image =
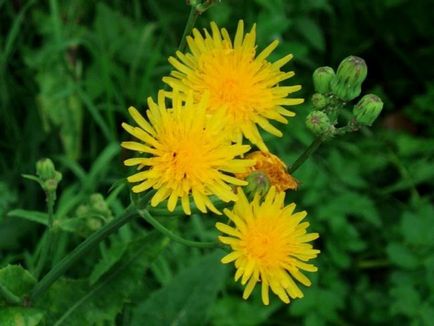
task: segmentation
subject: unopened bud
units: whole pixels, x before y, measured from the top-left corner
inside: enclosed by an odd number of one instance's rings
[[[100,214],[107,218],[111,218],[112,214],[110,209],[104,198],[101,194],[97,193],[90,195],[90,206],[96,211]]]
[[[55,167],[53,163],[50,158],[47,158],[37,161],[36,166],[36,172],[38,176],[41,180],[46,180],[51,179],[55,177],[55,171],[56,173]]]
[[[377,96],[372,94],[369,94],[362,97],[358,103],[354,106],[353,113],[355,117],[357,122],[362,125],[371,126],[372,124],[377,118],[381,112],[383,107],[383,103],[381,99]]]
[[[328,93],[331,91],[330,86],[332,79],[334,79],[335,75],[333,68],[326,66],[322,67],[320,67],[315,70],[313,74],[313,80],[315,91],[319,93],[324,94]]]
[[[57,188],[58,184],[62,178],[62,174],[54,169],[56,168],[53,163],[49,158],[39,160],[36,164],[36,172],[40,180],[42,187],[45,191],[51,192],[55,192]]]
[[[248,175],[246,179],[249,185],[245,186],[245,192],[249,197],[253,198],[255,194],[257,194],[261,197],[265,195],[268,191],[270,187],[270,181],[265,173],[264,173],[260,171],[255,171]]]
[[[332,135],[335,129],[326,113],[325,113],[321,111],[313,111],[307,116],[306,121],[306,125],[314,134],[320,136],[318,135],[330,136]]]
[[[328,99],[323,95],[319,93],[314,93],[311,99],[313,107],[316,109],[320,110],[327,106],[328,102]]]
[[[349,101],[355,98],[360,95],[361,91],[361,86],[367,75],[367,66],[365,62],[362,58],[354,56],[349,56],[342,61],[339,66],[337,71],[336,76],[331,82],[331,92],[339,98],[345,101]]]

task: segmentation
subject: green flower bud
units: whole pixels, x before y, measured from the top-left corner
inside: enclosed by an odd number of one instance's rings
[[[39,178],[39,182],[41,185],[44,191],[49,192],[55,193],[58,185],[62,178],[62,174],[54,169],[56,168],[53,163],[49,158],[39,160],[36,164],[36,172]]]
[[[325,66],[324,67],[320,67],[315,70],[313,74],[313,80],[315,91],[322,94],[325,94],[330,92],[330,85],[331,81],[335,78],[335,73],[332,67]]]
[[[367,66],[365,62],[362,58],[354,56],[349,56],[342,61],[339,66],[336,75],[336,77],[330,82],[331,90],[335,96],[345,101],[349,101],[355,98],[360,95],[361,91],[361,86],[367,75]]]
[[[91,195],[89,200],[91,208],[108,219],[112,219],[112,215],[111,211],[104,198],[101,194],[97,193]]]
[[[86,225],[89,230],[93,232],[99,229],[103,226],[103,222],[100,219],[96,218],[88,218],[86,221]]]
[[[372,94],[369,94],[362,97],[358,103],[354,106],[353,113],[355,117],[357,122],[362,125],[371,126],[372,124],[377,118],[381,112],[383,107],[383,103],[381,99],[377,96]]]
[[[331,123],[331,122],[327,114],[321,111],[313,111],[307,116],[306,121],[306,125],[315,135],[332,136],[334,132],[335,128]]]
[[[76,210],[75,212],[76,216],[80,218],[83,217],[87,216],[89,213],[89,207],[87,205],[81,204]]]
[[[50,179],[54,178],[56,172],[55,167],[53,163],[50,158],[47,158],[37,161],[36,166],[36,172],[39,178],[44,181]]]
[[[101,203],[105,203],[104,198],[100,193],[95,193],[90,196],[89,200],[92,206],[97,206],[101,204]]]
[[[244,191],[249,198],[253,198],[255,194],[259,193],[258,194],[262,197],[267,193],[271,186],[270,181],[266,174],[260,171],[255,171],[248,175],[246,179],[249,185],[245,186]]]
[[[328,102],[328,99],[323,95],[319,93],[314,93],[311,99],[313,107],[316,109],[320,110],[327,106]]]

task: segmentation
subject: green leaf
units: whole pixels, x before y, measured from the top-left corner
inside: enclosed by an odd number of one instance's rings
[[[3,217],[14,202],[16,202],[17,198],[17,196],[14,190],[11,186],[4,182],[0,182],[0,221],[1,221]]]
[[[137,292],[146,292],[143,283],[143,275],[145,270],[167,244],[168,240],[162,236],[155,230],[144,237],[130,242],[126,251],[121,260],[116,264],[96,283],[90,286],[87,279],[74,280],[68,279],[61,279],[54,284],[47,293],[38,303],[39,307],[48,310],[46,321],[48,325],[92,325],[105,322],[114,325],[116,317],[122,310],[125,303],[131,301],[131,296]]]
[[[416,289],[412,285],[408,284],[401,284],[391,289],[390,293],[393,300],[392,300],[390,308],[392,315],[399,314],[403,314],[410,317],[414,316],[417,312],[419,308],[421,301],[420,295]]]
[[[146,325],[150,326],[159,325],[202,325],[206,323],[207,312],[214,302],[218,292],[223,286],[226,273],[226,269],[219,261],[220,253],[215,252],[200,258],[194,265],[187,268],[174,277],[170,283],[166,286],[155,292],[147,300],[142,303],[134,310],[132,318],[132,325]]]
[[[424,246],[434,245],[434,224],[432,220],[434,215],[434,208],[430,205],[425,205],[420,207],[414,212],[405,212],[402,217],[401,224],[401,232],[405,240],[410,244],[415,245]]]
[[[34,326],[38,325],[41,321],[44,315],[42,311],[34,308],[16,307],[0,308],[0,325],[5,326]]]
[[[95,266],[90,276],[89,277],[89,281],[91,285],[100,279],[102,275],[103,275],[108,271],[121,259],[124,254],[126,249],[126,245],[121,242],[115,242],[103,256],[100,260]]]
[[[8,215],[9,216],[13,217],[17,217],[45,225],[48,225],[48,214],[37,211],[33,211],[20,209],[16,209],[9,212]]]
[[[248,326],[260,325],[266,322],[269,317],[283,305],[279,300],[273,300],[268,307],[264,305],[261,300],[260,295],[252,295],[246,303],[242,298],[240,293],[236,296],[226,296],[217,301],[212,307],[211,316],[212,324],[215,325],[227,326],[250,325]]]
[[[32,275],[25,269],[18,265],[8,265],[0,270],[0,283],[15,295],[22,298],[26,294],[31,290],[36,281]],[[4,303],[4,299],[0,296],[0,305]]]
[[[389,243],[386,249],[386,251],[392,263],[403,268],[411,269],[416,268],[419,264],[417,257],[411,252],[409,248],[399,243]]]
[[[325,51],[325,41],[324,36],[322,31],[318,25],[315,21],[309,18],[301,18],[296,20],[295,26],[300,34],[301,34],[312,47],[321,52]]]
[[[89,172],[86,180],[86,184],[83,186],[91,190],[94,185],[98,184],[99,178],[101,178],[110,166],[110,164],[115,156],[120,152],[120,147],[118,143],[112,143],[107,146],[93,163],[92,167]]]
[[[332,219],[333,215],[343,216],[352,215],[360,217],[367,222],[368,222],[375,226],[380,226],[381,222],[378,211],[372,199],[361,193],[349,191],[336,194],[331,201],[325,202],[321,208],[321,213],[324,219]]]

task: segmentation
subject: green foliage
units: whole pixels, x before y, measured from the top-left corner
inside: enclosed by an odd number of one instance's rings
[[[224,284],[226,274],[226,270],[223,265],[217,263],[221,254],[212,253],[197,260],[194,265],[184,269],[177,275],[166,285],[159,290],[154,292],[148,299],[141,303],[133,310],[132,325],[169,325],[173,324],[180,325],[197,325],[204,324],[207,316],[207,312],[215,301],[218,292]]]
[[[0,270],[0,286],[4,287],[14,295],[22,299],[24,295],[28,293],[35,283],[36,281],[34,277],[26,270],[22,267],[18,265],[8,265]],[[6,304],[4,297],[0,297],[0,307]]]
[[[48,311],[46,318],[48,324],[61,324],[72,325],[87,324],[92,325],[104,322],[114,323],[118,314],[122,311],[124,304],[129,302],[133,295],[143,296],[146,290],[144,286],[143,274],[145,270],[167,244],[167,239],[154,232],[126,244],[124,254],[115,261],[111,260],[109,264],[103,260],[95,266],[90,280],[84,279],[63,279],[55,283],[37,306]]]
[[[35,326],[40,324],[43,318],[43,311],[34,308],[14,307],[10,307],[6,308],[0,307],[0,324],[6,326],[15,326],[19,325],[26,326]]]
[[[291,51],[295,57],[284,69],[297,72],[288,84],[302,84],[306,105],[293,107],[298,116],[290,119],[282,138],[264,135],[270,150],[290,165],[314,138],[304,126],[305,117],[312,109],[309,99],[314,92],[311,78],[314,70],[321,66],[336,67],[345,56],[354,55],[365,58],[370,74],[364,85],[366,92],[376,94],[384,100],[383,112],[372,128],[326,142],[294,175],[301,183],[298,191],[288,193],[287,200],[307,212],[312,231],[321,233],[315,244],[321,251],[311,287],[303,288],[304,298],[295,300],[287,306],[276,300],[264,307],[256,290],[248,302],[241,298],[242,288],[233,281],[233,269],[219,264],[220,253],[210,253],[172,243],[153,232],[144,221],[134,220],[91,250],[56,281],[42,299],[27,306],[29,294],[36,281],[36,271],[47,237],[48,216],[44,193],[37,184],[23,179],[21,174],[34,174],[36,161],[49,156],[64,177],[58,187],[54,216],[53,249],[48,258],[46,270],[50,269],[88,236],[117,218],[125,209],[130,200],[128,188],[121,180],[128,174],[121,162],[128,156],[119,148],[119,142],[128,138],[120,129],[120,121],[127,121],[127,107],[131,104],[144,111],[147,99],[162,87],[161,78],[171,70],[166,57],[174,54],[188,15],[186,1],[66,1],[0,1],[0,151],[0,285],[19,300],[16,304],[0,295],[0,325],[136,325],[151,324],[268,325],[291,324],[300,325],[361,324],[431,325],[434,318],[434,127],[434,66],[429,64],[433,56],[431,1],[227,0],[223,0],[198,18],[196,27],[208,27],[211,19],[233,32],[239,19],[245,19],[247,29],[256,22],[259,52],[276,38],[281,43],[271,56],[274,61]],[[159,221],[178,234],[195,241],[213,241],[217,235],[214,217],[194,215],[186,218],[180,211],[172,217],[163,206],[151,209]]]

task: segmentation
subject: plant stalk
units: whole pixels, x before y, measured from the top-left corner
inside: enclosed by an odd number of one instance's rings
[[[290,167],[288,171],[291,175],[319,148],[323,141],[323,137],[322,136],[318,136],[306,149],[297,159]]]
[[[45,266],[48,259],[51,255],[52,244],[53,240],[53,231],[54,213],[55,193],[51,191],[48,191],[47,194],[48,219],[48,229],[47,236],[42,244],[42,248],[37,266],[35,272],[35,277],[38,279]]]
[[[390,266],[390,262],[386,259],[372,259],[374,260],[370,260],[360,261],[357,265],[357,267],[361,269],[367,269],[384,268]]]
[[[186,43],[187,45],[186,39],[193,29],[197,19],[200,13],[196,10],[195,6],[191,5],[189,16],[186,24],[185,27],[182,38],[178,47],[178,51],[179,51],[183,52],[186,48]]]
[[[95,247],[99,243],[124,225],[132,220],[138,213],[130,208],[127,208],[123,215],[107,224],[87,238],[50,270],[34,287],[30,295],[31,302],[37,301],[54,282],[60,277],[78,260],[91,249]]]
[[[188,240],[181,237],[175,234],[169,230],[161,224],[146,210],[139,210],[138,213],[142,217],[150,224],[161,233],[169,238],[174,241],[187,246],[199,248],[216,248],[220,247],[218,243],[214,242],[201,242]]]

